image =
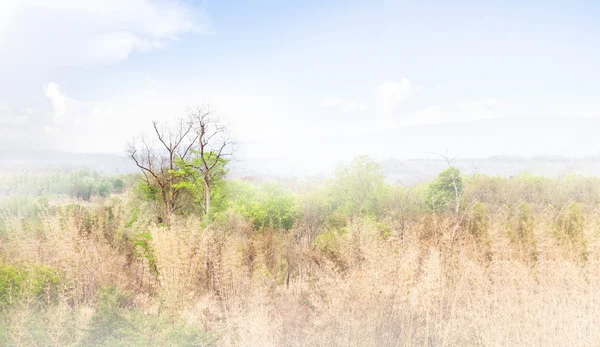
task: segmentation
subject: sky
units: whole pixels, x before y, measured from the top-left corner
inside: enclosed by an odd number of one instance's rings
[[[128,140],[151,130],[151,121],[168,122],[185,115],[192,108],[206,104],[229,126],[238,143],[238,158],[284,160],[289,167],[321,167],[365,153],[380,158],[413,158],[446,151],[468,157],[556,155],[581,157],[600,154],[594,135],[600,118],[600,3],[593,1],[466,1],[459,4],[445,1],[320,0],[289,1],[75,0],[0,0],[0,103],[0,151],[49,151],[122,153]]]

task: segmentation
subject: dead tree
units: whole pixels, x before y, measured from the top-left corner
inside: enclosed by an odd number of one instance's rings
[[[195,140],[194,148],[198,155],[199,161],[195,167],[201,175],[204,185],[204,212],[207,219],[210,213],[211,195],[211,190],[213,182],[217,178],[215,174],[220,169],[219,164],[233,155],[233,142],[230,136],[229,129],[213,116],[208,107],[202,107],[190,112],[189,116],[193,129]]]
[[[179,158],[185,160],[192,155],[192,148],[198,137],[194,129],[193,123],[188,120],[179,119],[174,127],[168,128],[164,126],[159,126],[158,122],[153,122],[154,135],[158,141],[158,148],[154,147],[154,141],[150,142],[141,136],[141,145],[134,141],[128,144],[126,150],[128,157],[132,159],[143,174],[143,178],[148,188],[158,190],[162,204],[163,220],[168,221],[168,217],[177,209],[177,203],[181,190],[174,187],[182,178],[176,175],[175,170],[177,169],[176,162]]]

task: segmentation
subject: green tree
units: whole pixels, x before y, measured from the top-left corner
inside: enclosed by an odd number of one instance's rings
[[[246,182],[238,182],[233,183],[230,195],[230,209],[252,221],[254,228],[258,231],[267,229],[284,230],[290,230],[293,226],[295,222],[297,214],[297,206],[295,198],[292,192],[277,183],[266,183],[258,187]]]
[[[128,145],[127,150],[128,157],[133,160],[142,173],[142,186],[139,190],[145,193],[147,197],[153,198],[158,204],[162,204],[162,219],[168,222],[168,217],[181,207],[180,203],[180,196],[183,189],[178,187],[179,183],[187,178],[182,175],[178,174],[177,160],[189,160],[192,155],[192,147],[198,139],[193,123],[187,120],[180,119],[171,127],[159,126],[158,122],[152,122],[156,138],[161,146],[158,150],[152,143],[141,137],[141,146],[133,142]]]
[[[213,187],[214,181],[218,179],[222,169],[220,166],[224,159],[232,155],[233,149],[233,142],[229,136],[229,130],[217,118],[213,117],[210,111],[206,106],[198,109],[190,114],[190,119],[196,139],[194,142],[198,160],[195,167],[203,179],[204,187],[204,209],[207,222],[210,215],[211,201],[211,191]]]
[[[176,159],[176,164],[177,170],[173,173],[179,178],[178,181],[173,187],[176,189],[186,190],[190,202],[189,203],[190,207],[198,206],[204,215],[211,213],[210,206],[210,201],[216,202],[218,206],[215,212],[220,212],[223,208],[222,204],[223,200],[223,180],[228,171],[227,165],[229,160],[220,156],[211,170],[209,181],[210,190],[208,192],[210,197],[208,206],[206,199],[207,188],[205,183],[206,177],[202,172],[203,163],[215,160],[216,156],[214,153],[204,153],[204,160],[200,157],[200,153],[195,150],[191,150],[192,157],[188,160],[181,158]]]
[[[348,163],[340,163],[337,167],[330,188],[331,203],[334,208],[350,216],[367,215],[378,215],[382,213],[385,200],[389,192],[389,188],[384,180],[384,175],[379,165],[372,157],[366,156],[360,156]]]
[[[117,178],[113,180],[112,185],[114,191],[117,192],[122,192],[124,188],[124,183],[123,179],[119,178]]]
[[[427,201],[431,208],[435,210],[439,210],[451,207],[457,215],[460,211],[460,209],[463,192],[465,185],[459,169],[451,165],[449,168],[441,172],[430,185],[427,194]]]

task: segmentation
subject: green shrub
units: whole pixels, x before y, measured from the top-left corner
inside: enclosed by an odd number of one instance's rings
[[[515,225],[511,234],[510,234],[512,242],[518,248],[521,253],[530,259],[536,261],[538,256],[537,249],[537,244],[534,233],[534,223],[532,215],[532,209],[530,204],[526,202],[521,202],[518,209],[518,213],[516,216],[516,222],[513,222]]]
[[[120,193],[124,190],[124,186],[125,186],[124,182],[121,178],[117,178],[112,181],[112,185],[113,189],[116,193]]]
[[[329,184],[329,193],[332,210],[340,211],[350,217],[355,217],[367,215],[372,216],[378,216],[382,215],[385,209],[384,203],[388,201],[391,194],[391,189],[385,182],[385,177],[381,168],[374,158],[367,156],[360,156],[347,163],[339,163],[335,170],[334,178]]]
[[[587,243],[584,234],[584,223],[583,216],[580,205],[576,202],[572,202],[563,210],[559,214],[554,225],[555,235],[560,242],[568,247],[570,251],[574,251],[582,260],[587,260],[588,255],[587,248]]]
[[[126,222],[125,225],[126,228],[131,228],[138,219],[140,211],[139,205],[136,204],[132,209],[130,213],[129,217]]]
[[[78,323],[77,310],[65,304],[52,304],[48,306],[33,307],[26,305],[16,305],[4,311],[0,315],[0,346],[73,346],[77,345],[78,339],[81,335],[78,330]],[[27,333],[19,334],[15,334],[15,326]]]
[[[101,291],[97,309],[92,319],[90,327],[81,345],[106,346],[209,346],[216,340],[196,327],[189,326],[178,319],[166,317],[154,314],[145,314],[132,306],[131,298],[127,293],[117,290],[113,285]]]
[[[57,299],[60,280],[60,277],[57,271],[45,265],[33,264],[25,264],[16,265],[0,264],[0,310],[11,306],[23,299],[32,299],[39,302],[47,304]]]
[[[243,216],[247,219],[252,222],[256,231],[262,231],[267,229],[278,230],[288,230],[292,228],[298,215],[295,197],[292,192],[286,189],[279,184],[273,183],[264,184],[258,187],[246,182],[232,182],[230,208],[235,212]]]
[[[575,202],[572,202],[559,214],[556,220],[555,228],[561,235],[570,239],[577,239],[583,237],[584,227],[582,212],[579,204]]]
[[[325,224],[325,228],[328,230],[341,231],[347,227],[349,222],[348,217],[345,215],[339,212],[334,212],[334,213],[326,217]]]
[[[151,272],[156,275],[158,274],[157,261],[154,250],[152,246],[152,236],[150,232],[145,232],[133,235],[132,242],[133,254],[139,256],[139,257],[148,261],[148,265]]]
[[[377,223],[376,224],[375,226],[379,236],[385,239],[389,238],[392,234],[392,229],[391,224],[385,221],[382,221]]]
[[[473,206],[470,213],[466,219],[466,227],[470,234],[478,239],[482,239],[487,238],[488,234],[488,220],[486,208],[485,204],[480,202],[476,202]]]
[[[338,230],[332,229],[322,233],[315,238],[314,244],[316,247],[316,249],[323,253],[342,271],[347,268],[347,264],[342,255],[341,243],[343,240],[343,238],[348,232],[346,228]]]

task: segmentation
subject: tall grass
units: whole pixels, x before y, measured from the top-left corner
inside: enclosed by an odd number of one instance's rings
[[[578,206],[556,200],[542,200],[546,191],[531,183],[519,195],[480,187],[479,192],[489,192],[459,223],[453,214],[416,211],[403,207],[395,218],[332,218],[306,238],[301,227],[289,231],[263,230],[255,233],[251,222],[233,213],[208,227],[195,217],[174,217],[168,227],[157,225],[149,209],[128,195],[110,200],[61,207],[41,213],[35,224],[12,214],[1,217],[0,266],[8,274],[0,277],[0,345],[30,346],[55,345],[141,345],[296,346],[594,346],[600,341],[600,222],[595,198],[578,199]],[[6,294],[15,279],[8,267],[24,272],[22,283],[39,288],[8,302]],[[56,280],[46,281],[39,270],[43,266]]]

